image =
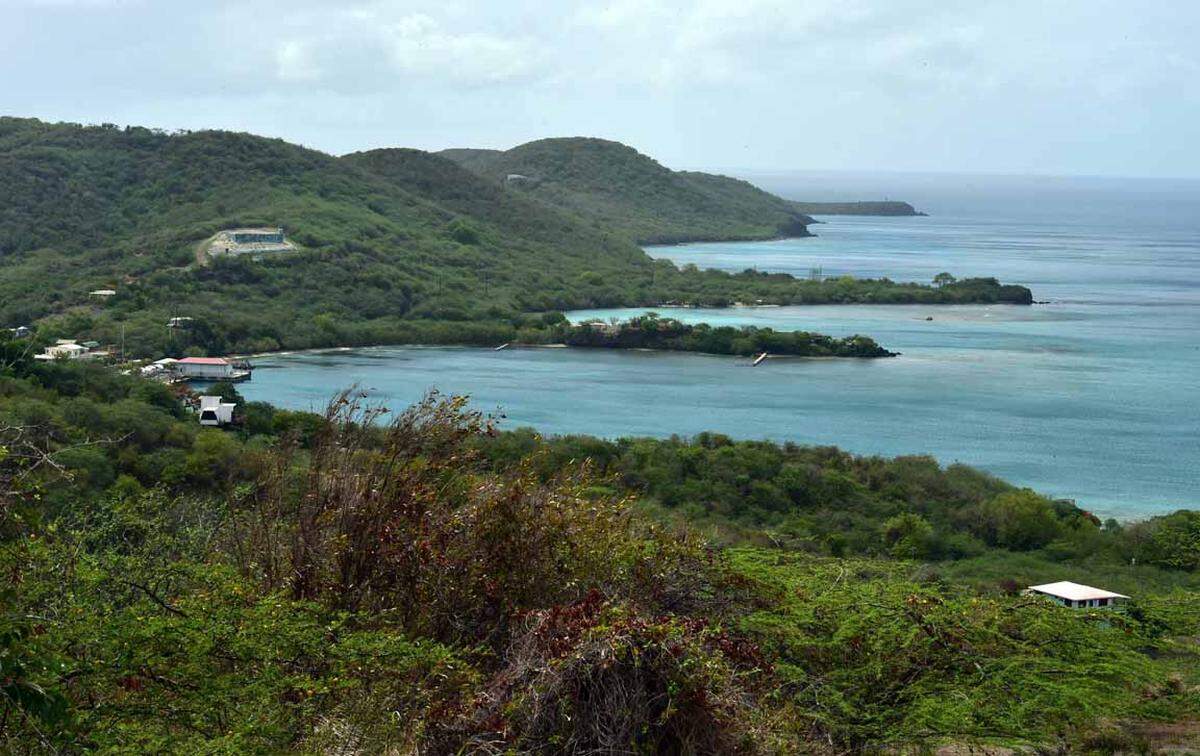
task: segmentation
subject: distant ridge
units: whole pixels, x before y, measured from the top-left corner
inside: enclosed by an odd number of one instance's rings
[[[807,227],[814,220],[787,201],[740,179],[706,173],[673,171],[626,145],[602,139],[577,137],[538,140],[504,151],[453,148],[439,153],[470,170],[538,200],[583,217],[604,228],[621,232],[641,244],[653,244],[729,240],[750,240],[810,236]]]
[[[811,215],[849,215],[872,216],[926,216],[926,213],[918,211],[910,203],[897,201],[818,202],[808,202],[792,201],[792,206],[800,212]]]

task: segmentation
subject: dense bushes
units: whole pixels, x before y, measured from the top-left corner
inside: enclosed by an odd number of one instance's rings
[[[533,453],[544,476],[571,460],[590,459],[614,490],[638,497],[644,510],[669,521],[683,520],[700,526],[723,543],[770,546],[839,556],[855,554],[941,562],[962,562],[954,574],[977,583],[1043,582],[1069,575],[1082,582],[1102,574],[1115,590],[1148,585],[1200,584],[1200,573],[1196,573],[1197,515],[1189,510],[1127,525],[1099,520],[1070,501],[1054,501],[963,465],[941,466],[930,457],[858,457],[832,448],[733,440],[720,434],[704,433],[692,439],[623,439],[612,441],[573,436],[544,439],[526,428],[485,440],[481,446],[493,464],[504,467]]]
[[[1085,516],[961,467],[943,470],[924,458],[885,460],[704,435],[695,442],[566,438],[548,444],[529,433],[499,434],[461,399],[431,397],[386,422],[352,393],[339,397],[324,418],[245,405],[237,431],[198,430],[147,383],[79,363],[39,366],[0,381],[0,418],[23,417],[21,426],[0,424],[0,662],[0,748],[10,751],[459,752],[842,752],[954,742],[1033,742],[1055,748],[1107,738],[1112,722],[1196,716],[1194,647],[1174,639],[1200,630],[1193,592],[1140,589],[1127,614],[1071,611],[1034,598],[977,592],[904,561],[820,558],[792,549],[714,549],[685,527],[660,524],[631,508],[627,492],[681,509],[709,501],[744,539],[770,531],[782,546],[858,549],[910,559],[990,514],[985,531],[1025,548],[1023,517],[1053,515],[1058,540],[1094,524]],[[83,430],[115,404],[150,421],[142,432],[95,444]],[[1177,514],[1160,527],[1112,529],[1163,546],[1188,530],[1192,518]],[[795,517],[808,523],[785,537],[765,526]],[[1012,554],[1009,566],[1033,556],[976,544],[988,554]],[[89,450],[87,465],[59,461]]]
[[[973,598],[935,584],[914,582],[897,565],[849,560],[820,560],[777,552],[737,550],[730,556],[736,569],[774,589],[774,599],[740,620],[739,627],[760,641],[764,654],[773,660],[799,726],[813,739],[825,739],[852,753],[877,749],[880,744],[959,739],[1010,742],[1028,739],[1032,732],[1070,732],[1082,721],[1119,717],[1135,699],[1147,702],[1148,711],[1166,705],[1196,706],[1182,686],[1154,673],[1150,659],[1137,650],[1138,642],[1154,644],[1152,624],[1112,613],[1081,614],[1031,598],[996,600]]]
[[[1172,514],[1137,523],[1128,528],[1126,535],[1132,553],[1145,561],[1170,567],[1195,571],[1200,570],[1200,512],[1192,510],[1182,510]]]

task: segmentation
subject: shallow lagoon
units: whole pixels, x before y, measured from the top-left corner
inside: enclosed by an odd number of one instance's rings
[[[774,359],[755,369],[741,359],[701,355],[577,350],[395,347],[272,356],[258,359],[254,380],[241,388],[248,397],[297,408],[318,408],[336,390],[356,381],[379,400],[398,407],[416,400],[429,388],[471,395],[477,407],[504,412],[504,426],[531,425],[546,433],[586,433],[604,436],[692,434],[709,429],[739,436],[835,445],[860,453],[931,453],[944,462],[963,461],[1051,495],[1074,498],[1099,514],[1134,517],[1200,504],[1200,232],[1194,224],[1161,224],[1156,216],[1097,222],[1080,213],[1072,222],[1033,219],[1014,217],[837,218],[817,228],[820,238],[751,244],[708,244],[652,249],[652,254],[709,267],[781,270],[802,274],[819,265],[825,274],[886,275],[897,280],[929,280],[937,271],[990,276],[1028,285],[1049,304],[1032,306],[892,307],[848,306],[659,310],[683,320],[820,331],[834,335],[867,334],[903,356],[875,361]],[[572,318],[625,317],[641,309],[569,313]]]

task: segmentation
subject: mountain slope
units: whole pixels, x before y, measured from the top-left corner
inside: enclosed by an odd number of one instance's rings
[[[274,139],[217,131],[169,134],[142,128],[88,127],[0,117],[0,327],[39,323],[41,336],[79,338],[123,345],[133,355],[236,352],[390,343],[495,343],[548,338],[561,318],[554,310],[677,303],[721,305],[736,302],[793,303],[1030,301],[1028,290],[983,280],[938,287],[885,281],[801,281],[784,274],[705,272],[652,259],[632,241],[631,222],[664,228],[658,216],[623,212],[630,194],[609,198],[612,220],[543,201],[536,194],[469,171],[445,157],[399,148],[335,157]],[[699,208],[694,235],[729,231],[740,217],[748,234],[763,207],[776,208],[781,201],[740,182],[705,175],[673,173],[623,147],[615,159],[605,144],[591,173],[633,176],[630,182],[683,233]],[[244,226],[282,227],[297,251],[255,259],[243,256],[207,258],[204,242],[220,231]],[[780,210],[771,222],[798,222],[792,211]],[[165,327],[173,317],[191,318],[184,330]],[[112,288],[112,297],[92,298],[89,291]],[[496,159],[481,151],[473,159]]]
[[[453,161],[474,172],[481,172],[489,162],[501,155],[504,151],[492,149],[464,148],[450,148],[438,152],[437,154]]]
[[[133,331],[150,326],[134,313],[152,311],[159,330],[163,312],[219,317],[232,332],[282,344],[305,343],[297,334],[311,329],[318,315],[326,327],[382,318],[474,320],[516,312],[597,303],[595,276],[608,280],[650,269],[654,263],[632,243],[543,205],[503,191],[444,158],[401,150],[410,168],[404,182],[372,172],[373,159],[361,156],[340,159],[273,139],[217,131],[170,135],[139,128],[117,129],[0,119],[0,321],[22,323],[77,306],[89,306],[88,290],[115,287],[119,293],[104,309],[129,320]],[[281,225],[302,251],[270,260],[222,259],[203,267],[195,265],[197,244],[220,229],[248,225]]]
[[[672,171],[634,149],[615,142],[590,138],[562,138],[533,141],[504,152],[458,149],[440,152],[471,170],[542,201],[584,216],[600,226],[619,230],[640,243],[670,243],[688,241],[771,238],[809,235],[805,226],[813,220],[793,208],[790,203],[741,180],[704,173]]]

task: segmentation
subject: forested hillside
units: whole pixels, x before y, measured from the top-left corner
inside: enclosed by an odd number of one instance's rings
[[[380,150],[337,158],[274,139],[224,132],[167,134],[140,128],[91,127],[0,118],[0,326],[39,324],[41,335],[123,343],[129,355],[248,352],[286,348],[393,343],[503,343],[524,336],[544,341],[562,309],[592,307],[679,304],[893,302],[1030,302],[1030,291],[989,280],[968,280],[941,287],[880,281],[801,281],[786,275],[702,271],[653,260],[634,244],[621,225],[610,226],[466,170],[449,159],[413,150]],[[281,226],[298,251],[255,259],[248,256],[208,258],[204,242],[220,230],[245,226]],[[696,224],[722,206],[737,214],[744,198],[709,190],[693,198]],[[167,329],[172,317],[191,317],[188,328]],[[89,291],[114,290],[112,298],[96,299]],[[619,160],[603,169],[620,174],[624,164]],[[695,186],[724,180],[688,180]]]
[[[298,335],[323,328],[387,326],[389,319],[474,320],[597,301],[598,281],[649,272],[653,263],[630,242],[599,232],[539,204],[508,196],[447,161],[427,155],[420,189],[376,176],[354,164],[279,141],[242,134],[207,132],[171,136],[143,129],[87,128],[5,118],[0,133],[0,320],[20,323],[87,302],[87,290],[114,287],[119,293],[108,315],[128,322],[130,337],[161,326],[168,311],[222,324],[232,340],[268,346],[295,342]],[[236,258],[198,266],[196,244],[221,228],[279,224],[303,252],[263,263]],[[469,198],[469,209],[456,205],[454,198]]]
[[[813,220],[791,207],[788,202],[741,180],[706,173],[673,171],[621,143],[591,138],[557,138],[531,142],[506,151],[454,149],[440,153],[482,175],[548,203],[588,218],[600,227],[617,231],[636,241],[649,244],[738,239],[759,239],[808,235],[807,226]]]

